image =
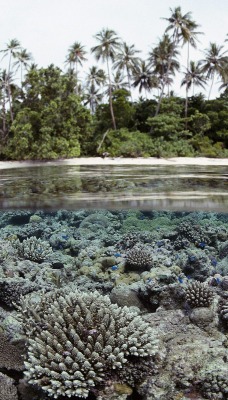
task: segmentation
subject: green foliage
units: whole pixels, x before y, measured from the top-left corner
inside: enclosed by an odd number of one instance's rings
[[[135,129],[140,131],[141,132],[149,132],[150,130],[149,126],[147,123],[147,119],[155,114],[156,106],[156,101],[154,100],[144,100],[140,97],[139,101],[134,103],[135,114],[134,121],[134,127]]]
[[[129,103],[129,98],[130,94],[127,90],[123,89],[117,89],[112,94],[112,102],[115,118],[117,129],[126,128],[130,128],[133,124],[133,120],[135,112],[134,108],[130,102]],[[112,121],[109,104],[102,104],[97,107],[95,116],[97,123],[96,132],[103,132],[112,127]]]
[[[127,157],[141,157],[150,155],[150,151],[153,147],[152,141],[148,134],[137,131],[131,132],[126,129],[127,128],[123,128],[115,131],[114,130],[110,130],[103,143],[100,150],[101,154],[104,152],[108,152],[111,156],[115,156],[120,157],[120,156]]]
[[[88,110],[81,105],[80,98],[73,93],[73,85],[66,75],[62,75],[59,69],[51,66],[46,69],[36,70],[30,71],[27,77],[25,87],[27,90],[24,101],[21,105],[21,109],[18,112],[11,127],[11,135],[5,153],[9,159],[50,159],[76,157],[80,156],[80,143],[90,130],[90,125],[91,117]]]
[[[183,130],[184,126],[183,120],[180,118],[172,114],[160,114],[154,117],[149,117],[147,121],[148,124],[151,128],[151,132],[150,130],[152,137],[153,137],[157,138],[162,136],[169,140],[173,136],[177,134]]]
[[[205,114],[201,113],[200,112],[196,110],[194,115],[192,115],[189,119],[189,129],[195,134],[200,134],[202,135],[210,129],[211,125],[209,117]]]
[[[217,142],[213,144],[212,140],[207,137],[208,136],[203,136],[199,134],[193,137],[190,141],[191,145],[193,146],[196,151],[196,155],[200,156],[211,157],[226,157],[228,156],[228,152],[224,147],[222,142]]]

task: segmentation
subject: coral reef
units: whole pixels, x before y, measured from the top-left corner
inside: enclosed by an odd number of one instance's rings
[[[143,271],[150,269],[152,267],[153,261],[150,251],[144,246],[137,245],[139,246],[135,246],[127,252],[126,257],[126,270],[130,270]]]
[[[202,394],[207,398],[205,399],[220,400],[224,400],[228,398],[228,381],[227,370],[227,366],[226,364],[214,367],[210,368],[212,369],[207,368],[206,370],[202,371],[200,381],[201,379],[201,388]]]
[[[14,303],[18,303],[20,300],[21,295],[24,295],[38,289],[38,287],[35,283],[27,281],[25,279],[17,277],[15,278],[8,277],[7,279],[0,279],[0,303],[7,305],[9,307],[14,307]]]
[[[124,400],[137,399],[144,400],[227,399],[227,384],[225,372],[228,358],[228,342],[227,338],[228,322],[228,255],[227,251],[228,231],[228,215],[220,213],[123,210],[103,210],[81,209],[72,211],[65,210],[51,211],[13,211],[0,213],[0,367],[7,392],[0,393],[4,400],[46,400],[57,397],[61,400],[83,396],[89,400]],[[22,374],[26,359],[26,375]],[[156,341],[159,337],[159,349]]]
[[[196,281],[194,282],[189,283],[185,290],[185,295],[186,301],[192,308],[197,307],[208,307],[212,304],[214,296],[214,294],[211,288],[209,288],[206,284],[199,282]]]
[[[38,240],[35,236],[33,236],[27,239],[26,239],[21,242],[18,240],[15,241],[14,245],[17,250],[19,257],[40,263],[46,259],[47,259],[50,254],[52,253],[52,249],[49,243],[45,241],[43,241],[39,238]]]
[[[76,395],[80,397],[87,398],[91,390],[102,383],[104,384],[107,377],[118,375],[118,369],[122,368],[124,364],[130,362],[131,357],[154,357],[158,350],[158,341],[155,337],[153,329],[135,312],[131,312],[127,307],[121,308],[111,303],[107,296],[102,296],[98,292],[90,293],[84,293],[76,290],[67,294],[62,291],[56,291],[51,294],[47,294],[42,297],[41,302],[36,305],[27,300],[22,301],[21,310],[26,334],[28,338],[28,359],[25,363],[27,377],[30,383],[36,384],[55,398],[61,395],[71,396]]]

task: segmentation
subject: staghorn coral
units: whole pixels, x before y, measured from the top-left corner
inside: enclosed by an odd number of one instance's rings
[[[150,269],[152,266],[153,260],[149,251],[148,250],[145,246],[135,246],[127,252],[126,257],[126,265],[127,269],[135,270],[140,271],[138,270],[144,271]]]
[[[200,376],[201,386],[201,390],[206,399],[210,399],[215,400],[219,399],[224,400],[228,398],[228,385],[227,370],[227,366],[225,365],[217,366],[217,365],[213,368],[202,371],[201,378]]]
[[[209,307],[212,303],[214,296],[214,295],[211,289],[203,283],[196,281],[189,283],[185,290],[185,295],[186,301],[192,308],[197,307]]]
[[[27,239],[26,239],[21,242],[18,240],[15,241],[14,245],[17,250],[19,257],[40,263],[40,262],[44,261],[47,257],[51,255],[52,251],[52,249],[48,242],[38,239],[34,236],[31,237]]]
[[[17,390],[15,386],[14,385],[14,380],[6,375],[0,372],[0,399],[3,400],[18,400]]]
[[[74,395],[84,398],[88,398],[89,392],[105,382],[107,378],[118,377],[118,371],[132,357],[153,357],[157,352],[157,342],[152,328],[144,322],[137,312],[132,312],[126,307],[121,308],[111,303],[109,297],[101,295],[97,292],[85,293],[76,290],[66,294],[63,290],[43,295],[42,301],[35,306],[29,299],[21,301],[21,314],[28,340],[28,359],[25,363],[27,377],[30,383],[35,384],[55,398],[61,395],[70,397]]]

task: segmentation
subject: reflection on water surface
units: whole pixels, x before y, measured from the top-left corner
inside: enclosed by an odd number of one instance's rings
[[[127,208],[131,207],[143,209],[187,209],[192,210],[196,209],[220,211],[226,211],[228,203],[227,182],[228,172],[226,166],[151,166],[147,165],[139,166],[126,165],[106,166],[72,166],[60,165],[46,166],[32,166],[28,168],[8,169],[1,171],[0,178],[0,207],[4,209],[11,208],[39,208],[56,209],[60,208],[71,209],[84,207],[89,208]]]

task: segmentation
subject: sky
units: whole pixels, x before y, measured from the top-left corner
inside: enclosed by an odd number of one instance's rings
[[[32,53],[34,61],[40,67],[46,67],[52,63],[61,68],[66,68],[64,64],[69,47],[76,41],[82,43],[88,52],[96,43],[94,36],[104,28],[113,29],[125,41],[130,45],[134,44],[137,49],[141,50],[140,57],[146,59],[150,50],[156,45],[167,27],[167,22],[162,17],[168,18],[171,14],[170,8],[181,7],[183,13],[192,11],[192,18],[201,26],[198,30],[205,33],[199,36],[198,51],[190,50],[190,59],[195,61],[204,58],[203,52],[208,46],[211,41],[223,46],[228,31],[228,0],[181,0],[177,1],[167,0],[0,0],[0,49],[4,49],[9,40],[15,38],[19,40],[22,46]],[[91,66],[97,64],[93,56],[88,54],[88,61],[84,66],[81,75]],[[184,95],[184,88],[180,89],[180,80],[184,77],[181,75],[174,86],[175,94]],[[185,65],[188,51],[185,47],[182,52],[181,65]],[[212,93],[212,98],[218,95],[218,83]],[[4,66],[2,60],[0,67]]]

